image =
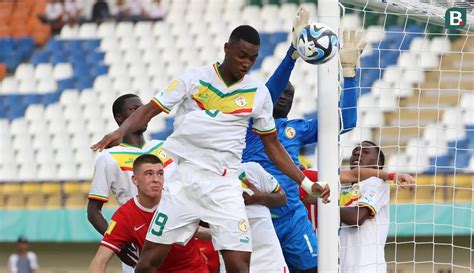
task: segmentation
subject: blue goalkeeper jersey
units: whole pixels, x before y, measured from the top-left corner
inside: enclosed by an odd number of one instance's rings
[[[243,162],[257,162],[268,172],[276,178],[287,195],[287,204],[283,207],[271,209],[273,216],[282,216],[294,210],[299,206],[303,206],[299,198],[299,191],[297,183],[288,177],[279,170],[268,157],[264,149],[263,143],[258,135],[252,132],[250,125],[246,137],[246,147],[243,152]],[[299,166],[298,156],[303,145],[317,142],[318,128],[317,119],[299,119],[289,120],[285,118],[275,119],[276,128],[279,140],[293,160],[296,165]],[[344,79],[344,87],[340,105],[342,118],[341,133],[349,131],[356,126],[357,112],[357,98],[359,93],[357,77]],[[271,94],[273,103],[275,103],[281,95],[286,87],[294,65],[294,61],[290,57],[290,52],[282,62],[266,84]]]

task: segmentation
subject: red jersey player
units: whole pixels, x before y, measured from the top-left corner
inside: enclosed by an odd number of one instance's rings
[[[90,273],[104,273],[108,263],[112,257],[114,253],[119,253],[124,246],[130,243],[134,243],[140,249],[142,249],[148,229],[157,206],[160,200],[163,187],[163,165],[159,158],[150,154],[145,154],[138,157],[133,164],[133,172],[132,181],[137,187],[138,191],[138,195],[128,201],[123,205],[114,213],[98,250],[90,266]],[[163,263],[157,272],[178,273],[208,273],[207,266],[204,258],[194,240],[192,240],[185,246],[173,244]]]

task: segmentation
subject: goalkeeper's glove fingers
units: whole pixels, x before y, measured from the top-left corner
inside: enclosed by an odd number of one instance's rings
[[[309,12],[310,11],[305,8],[300,8],[297,13],[295,17],[293,22],[292,33],[292,45],[296,50],[297,46],[298,34],[300,33],[303,28],[309,24]],[[295,61],[298,57],[298,55],[295,51],[291,56]]]
[[[343,45],[340,51],[340,55],[341,65],[343,69],[343,77],[354,77],[356,73],[354,68],[358,65],[361,54],[366,45],[366,41],[363,38],[363,33],[354,29],[350,30],[345,29],[343,32]]]

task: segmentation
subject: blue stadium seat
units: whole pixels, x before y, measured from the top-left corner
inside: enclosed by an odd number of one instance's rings
[[[74,76],[78,78],[84,76],[88,76],[89,74],[89,68],[85,62],[74,62],[73,64],[74,72]]]
[[[82,40],[72,39],[70,40],[63,40],[61,41],[64,48],[66,50],[72,53],[75,52],[81,52],[82,50]]]
[[[29,59],[32,55],[34,51],[35,47],[34,41],[32,38],[28,37],[23,37],[18,39],[16,45],[16,49],[19,55],[21,56],[22,60],[24,60]]]
[[[397,61],[400,53],[398,50],[380,50],[380,66],[381,68],[385,68],[392,65],[396,64]]]
[[[6,66],[8,71],[13,72],[21,62],[22,60],[21,54],[20,56],[17,51],[13,51],[6,55],[5,62]]]
[[[26,109],[26,107],[22,105],[18,105],[11,109],[8,109],[6,113],[6,118],[10,120],[16,119],[24,116]]]
[[[15,42],[16,41],[12,38],[1,38],[0,41],[0,52],[10,52],[14,50]]]
[[[93,66],[91,70],[90,68],[90,74],[94,79],[98,76],[100,75],[104,75],[108,73],[108,66],[104,65],[95,65],[97,66]]]
[[[73,89],[75,85],[75,79],[74,77],[72,78],[60,80],[57,82],[58,86],[58,91],[61,92],[67,89]]]
[[[360,62],[360,66],[363,68],[378,68],[379,66],[379,59],[378,52],[377,54],[373,54],[367,55],[361,58]]]
[[[87,76],[81,76],[83,77],[78,77],[75,83],[75,88],[79,90],[90,88],[94,87],[93,86],[94,78]]]
[[[452,141],[448,142],[448,147],[452,148],[461,149],[466,149],[468,146],[468,139],[460,139],[462,140]]]
[[[275,32],[271,34],[269,38],[270,43],[274,46],[276,46],[278,43],[283,42],[287,40],[288,34],[287,32]]]
[[[26,106],[34,104],[40,104],[41,102],[41,95],[39,94],[26,94],[28,95],[23,95],[22,100],[22,104]]]
[[[56,51],[55,53],[54,51],[50,58],[50,62],[53,64],[64,63],[68,62],[68,58],[69,56],[66,52],[62,51]]]
[[[50,39],[47,43],[45,47],[45,50],[51,52],[55,52],[62,51],[63,49],[62,43],[59,40],[55,39]]]
[[[469,161],[471,157],[471,155],[468,151],[462,150],[458,150],[457,154],[456,155],[453,159],[455,168],[467,168],[469,164]]]
[[[18,94],[12,94],[10,95],[6,95],[4,101],[4,106],[9,109],[14,108],[17,106],[23,105],[22,104],[22,96]]]
[[[89,53],[88,54],[86,57],[86,62],[89,64],[94,64],[92,65],[100,64],[103,60],[105,56],[105,53],[103,52],[98,51],[94,51]]]
[[[33,54],[31,61],[33,65],[37,65],[41,63],[48,63],[49,61],[50,56],[50,52],[48,51],[38,51]]]
[[[92,51],[99,47],[100,47],[101,40],[99,39],[90,39],[82,42],[82,48],[87,51]]]
[[[60,96],[60,92],[51,92],[53,93],[49,93],[42,95],[41,102],[43,104],[47,105],[55,103],[59,101]]]

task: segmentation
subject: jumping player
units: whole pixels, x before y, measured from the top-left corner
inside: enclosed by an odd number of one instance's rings
[[[167,180],[174,180],[170,177],[175,169],[175,165],[162,149],[163,141],[156,140],[146,141],[143,134],[147,128],[146,125],[124,136],[123,140],[119,146],[104,151],[98,158],[95,164],[95,169],[88,198],[89,200],[87,210],[88,220],[101,235],[105,234],[108,224],[101,212],[104,203],[108,202],[109,196],[109,192],[112,192],[120,205],[124,204],[128,200],[137,194],[137,189],[131,180],[132,172],[132,165],[135,158],[142,154],[149,153],[157,156],[165,163]],[[136,110],[144,105],[136,94],[125,94],[115,100],[112,107],[113,116],[119,126]],[[128,273],[133,272],[133,268],[136,264],[138,259],[136,246],[132,245],[126,245],[118,255],[123,262],[123,272]]]
[[[132,132],[143,126],[153,117],[162,112],[168,113],[174,105],[178,104],[175,121],[175,130],[167,140],[164,147],[177,160],[180,179],[170,185],[169,191],[164,191],[162,200],[149,231],[145,245],[135,272],[140,273],[151,272],[161,264],[172,243],[186,244],[195,232],[200,219],[209,223],[215,249],[221,251],[224,258],[226,269],[230,272],[248,272],[251,248],[250,232],[242,195],[242,189],[236,173],[241,163],[241,155],[245,144],[244,139],[249,123],[249,119],[253,118],[253,128],[260,137],[269,156],[278,168],[311,193],[320,194],[324,201],[328,202],[329,188],[319,184],[312,184],[292,161],[278,140],[272,115],[272,104],[267,88],[253,77],[246,75],[258,56],[260,41],[258,32],[252,27],[244,25],[236,28],[231,34],[228,42],[224,45],[225,57],[223,63],[189,70],[169,85],[167,89],[157,94],[151,102],[135,111],[117,130],[107,135],[99,142],[91,147],[94,150],[101,150],[107,147],[118,145],[125,134]]]
[[[133,174],[132,178],[133,184],[138,188],[138,195],[129,200],[117,210],[114,214],[97,252],[90,266],[90,273],[105,273],[107,265],[114,253],[120,253],[122,248],[126,245],[132,243],[138,246],[138,250],[142,249],[145,239],[146,234],[155,211],[160,201],[164,185],[164,173],[163,164],[158,157],[150,154],[145,154],[137,157],[133,164]],[[172,245],[170,252],[157,272],[162,273],[170,273],[174,272],[185,273],[208,273],[207,265],[194,240],[191,240],[186,246]]]

